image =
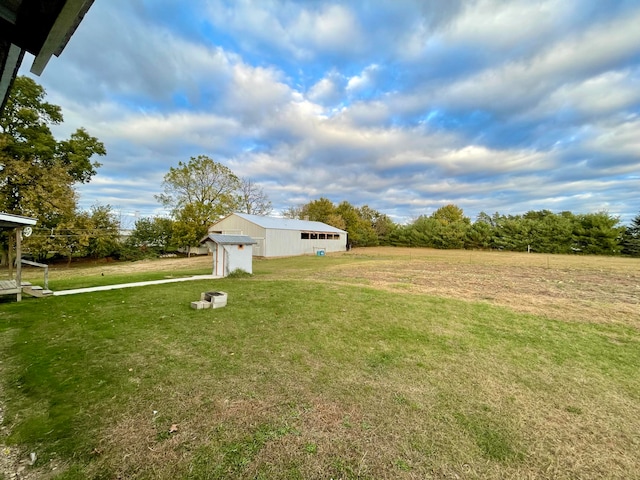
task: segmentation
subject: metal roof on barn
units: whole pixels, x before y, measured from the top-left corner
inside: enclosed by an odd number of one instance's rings
[[[254,215],[239,213],[234,213],[234,215],[246,220],[266,229],[293,230],[307,232],[342,233],[346,233],[345,231],[329,225],[322,222],[283,218]]]
[[[222,245],[252,245],[258,242],[251,237],[246,235],[240,235],[218,234],[210,234],[203,238],[200,243],[202,244],[208,240],[210,240],[217,244]]]

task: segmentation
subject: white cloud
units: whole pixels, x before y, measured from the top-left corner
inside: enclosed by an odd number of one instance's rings
[[[152,207],[164,173],[177,162],[199,154],[208,155],[262,184],[278,208],[324,196],[391,212],[398,218],[422,214],[450,201],[466,209],[513,212],[552,206],[581,212],[605,204],[620,211],[633,197],[629,178],[640,169],[636,156],[640,149],[639,94],[640,9],[628,7],[624,16],[614,12],[605,21],[582,11],[583,2],[552,0],[535,2],[408,0],[362,4],[347,2],[256,1],[243,0],[161,4],[202,20],[191,26],[162,16],[165,12],[156,2],[97,1],[60,59],[54,60],[43,77],[52,102],[62,106],[66,124],[55,128],[56,135],[66,136],[82,125],[106,144],[109,154],[93,183],[81,188],[82,197]]]

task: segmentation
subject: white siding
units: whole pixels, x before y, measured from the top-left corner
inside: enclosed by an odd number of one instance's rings
[[[252,245],[223,245],[225,251],[227,255],[227,262],[225,276],[237,269],[239,269],[252,274]]]
[[[321,248],[326,252],[338,252],[346,250],[346,232],[336,233],[337,229],[327,226],[333,237],[339,235],[339,239],[302,239],[302,230],[266,228],[233,214],[218,222],[209,229],[209,233],[236,234],[248,235],[258,242],[253,248],[254,256],[271,257],[278,257],[314,254]],[[271,219],[275,224],[279,219]],[[314,233],[318,225],[314,225]],[[321,233],[322,229],[316,232]]]
[[[236,234],[247,235],[255,239],[265,237],[265,229],[257,225],[234,215],[231,215],[218,222],[212,227],[209,229],[209,233]]]
[[[340,234],[340,239],[333,240],[319,239],[301,239],[302,232],[293,230],[267,230],[266,247],[267,256],[271,257],[315,254],[319,249],[323,249],[327,252],[338,252],[346,250],[346,234]]]
[[[252,274],[252,250],[250,245],[220,245],[210,241],[206,241],[208,248],[212,251],[213,267],[212,274],[224,277],[235,270],[240,269]]]

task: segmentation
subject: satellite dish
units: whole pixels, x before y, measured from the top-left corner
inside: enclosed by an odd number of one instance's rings
[[[32,233],[33,232],[32,227],[28,226],[23,229],[23,235],[26,237],[30,237]]]

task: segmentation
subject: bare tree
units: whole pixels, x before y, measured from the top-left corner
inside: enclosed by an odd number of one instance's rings
[[[239,208],[242,213],[257,215],[269,215],[272,210],[272,205],[270,200],[261,187],[258,186],[255,182],[248,178],[241,178],[240,181],[239,193],[240,199],[239,204]]]
[[[281,211],[281,213],[282,217],[290,219],[301,219],[302,217],[302,207],[300,206],[291,206]]]

